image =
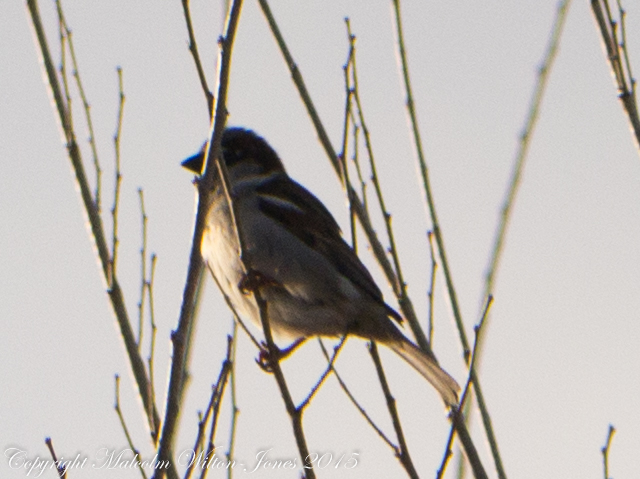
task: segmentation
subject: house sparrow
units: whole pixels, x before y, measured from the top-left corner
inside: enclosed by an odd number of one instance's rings
[[[268,306],[268,320],[273,333],[278,338],[300,341],[313,336],[339,337],[348,334],[375,341],[389,347],[423,375],[436,388],[447,405],[456,406],[459,386],[433,359],[404,337],[391,320],[401,323],[402,317],[384,301],[381,292],[368,271],[354,251],[342,238],[339,226],[329,211],[315,196],[288,176],[279,157],[266,141],[250,130],[239,128],[227,128],[222,137],[222,154],[228,170],[230,191],[244,248],[243,257],[247,269],[258,278],[259,293]],[[215,192],[208,215],[201,247],[202,256],[211,273],[238,313],[261,327],[260,313],[254,298],[243,285],[247,282],[238,253],[237,239],[221,179],[216,169],[214,184]],[[203,167],[204,151],[182,162],[184,167],[200,175]]]

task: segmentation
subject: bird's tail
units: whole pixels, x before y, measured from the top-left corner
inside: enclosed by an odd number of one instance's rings
[[[400,340],[387,343],[388,346],[412,366],[423,376],[429,381],[440,394],[447,405],[455,407],[458,403],[458,392],[460,388],[456,381],[438,365],[435,361],[416,346],[405,338]]]

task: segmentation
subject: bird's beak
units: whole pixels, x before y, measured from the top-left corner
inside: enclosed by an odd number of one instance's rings
[[[200,152],[182,161],[181,165],[188,170],[198,175],[201,175],[203,166],[204,158],[204,151],[200,151]]]

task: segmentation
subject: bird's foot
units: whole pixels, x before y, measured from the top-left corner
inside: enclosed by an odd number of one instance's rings
[[[291,355],[307,338],[299,338],[286,348],[281,349],[274,345],[275,350],[273,356],[270,352],[266,342],[262,342],[260,351],[256,360],[256,362],[262,370],[269,373],[273,373],[273,361],[280,361],[285,359]]]
[[[275,285],[276,281],[269,277],[255,270],[248,270],[246,274],[242,278],[238,284],[239,289],[243,294],[247,295],[259,290],[259,288],[269,285]]]

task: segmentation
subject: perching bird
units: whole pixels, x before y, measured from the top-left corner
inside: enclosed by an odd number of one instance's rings
[[[329,211],[313,194],[288,176],[279,157],[266,141],[250,130],[239,128],[227,128],[222,137],[222,154],[228,170],[232,198],[243,245],[243,259],[248,270],[258,279],[259,293],[268,306],[268,316],[270,327],[275,336],[282,339],[301,340],[314,336],[340,337],[349,334],[386,345],[408,362],[434,386],[448,405],[456,405],[459,386],[433,359],[404,337],[392,321],[402,322],[402,317],[384,302],[381,292],[368,271],[351,247],[343,240],[339,226]],[[236,236],[221,179],[216,168],[215,173],[213,202],[208,213],[201,249],[203,259],[237,312],[261,327],[260,313],[254,297],[243,286],[247,280],[240,261]],[[204,152],[183,161],[183,166],[199,175],[203,169]]]

